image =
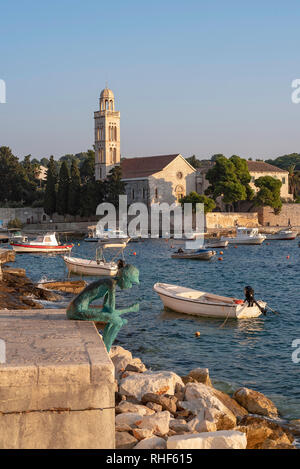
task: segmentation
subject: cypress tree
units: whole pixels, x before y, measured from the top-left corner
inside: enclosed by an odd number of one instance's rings
[[[55,213],[56,207],[56,189],[57,175],[55,163],[53,155],[52,157],[51,155],[50,160],[48,165],[47,176],[46,187],[44,199],[44,210],[47,215],[52,216],[53,213]]]
[[[59,176],[57,196],[56,206],[56,210],[58,214],[63,215],[65,216],[68,212],[68,200],[70,180],[70,175],[68,167],[66,162],[64,160],[63,162],[60,169]]]
[[[80,173],[76,159],[72,161],[71,169],[71,173],[69,189],[68,200],[68,212],[69,214],[74,216],[78,214],[80,209],[80,196],[81,182]]]

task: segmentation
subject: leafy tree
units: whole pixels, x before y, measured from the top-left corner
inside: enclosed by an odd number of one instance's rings
[[[281,156],[280,156],[273,160],[272,159],[266,160],[266,162],[282,169],[288,170],[291,165],[295,165],[295,170],[300,170],[300,154],[296,153],[291,153],[293,154],[288,154]]]
[[[111,203],[117,208],[119,204],[119,195],[125,194],[125,184],[122,180],[122,173],[121,166],[116,166],[111,169],[108,175],[106,181],[106,200]]]
[[[195,213],[196,210],[196,204],[199,203],[203,203],[204,205],[204,212],[205,214],[212,211],[216,206],[216,204],[214,200],[204,195],[201,195],[194,191],[193,191],[186,195],[187,196],[181,198],[179,202],[181,203],[182,207],[183,207],[185,203],[190,203],[192,204],[192,208]]]
[[[68,212],[68,198],[69,194],[70,176],[68,166],[67,164],[64,160],[60,168],[59,177],[57,195],[56,206],[56,210],[58,214],[63,215],[65,216]]]
[[[52,216],[53,213],[55,213],[56,207],[56,189],[57,175],[55,162],[53,156],[51,156],[50,159],[48,166],[46,186],[44,200],[44,210],[47,215]]]
[[[81,181],[83,185],[94,180],[95,170],[95,152],[92,150],[88,150],[86,154],[86,157],[83,162],[80,168]]]
[[[264,176],[255,180],[255,186],[259,188],[259,190],[256,195],[255,200],[255,205],[260,206],[269,206],[273,208],[275,213],[279,213],[282,207],[282,202],[280,197],[280,193],[282,182],[279,180],[270,176]]]
[[[71,168],[71,172],[69,188],[68,199],[68,212],[69,214],[74,216],[78,214],[80,210],[80,195],[81,185],[80,172],[78,167],[77,160],[73,160],[72,163]]]
[[[196,169],[197,168],[201,167],[201,160],[197,159],[195,155],[190,156],[192,157],[186,158],[186,160],[187,162]]]
[[[10,148],[3,145],[0,149],[0,176],[1,180],[0,189],[0,201],[5,202],[10,201],[21,202],[21,205],[32,202],[31,201],[34,197],[34,188],[29,180],[23,167],[16,156],[14,156]]]
[[[297,186],[295,170],[295,164],[291,164],[288,169],[289,175],[289,191],[293,196],[294,200],[297,196]]]

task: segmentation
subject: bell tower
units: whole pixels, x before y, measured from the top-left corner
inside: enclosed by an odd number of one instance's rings
[[[120,112],[115,110],[114,93],[106,87],[100,94],[100,110],[94,113],[95,127],[95,180],[105,180],[110,170],[115,166],[120,164]]]

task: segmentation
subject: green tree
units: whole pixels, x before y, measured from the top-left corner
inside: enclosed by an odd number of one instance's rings
[[[53,156],[51,156],[49,161],[47,173],[47,177],[45,193],[44,200],[44,210],[47,215],[52,216],[56,209],[56,191],[57,175],[55,162]]]
[[[106,184],[106,200],[111,203],[116,207],[120,206],[119,205],[119,195],[125,194],[125,184],[122,180],[122,173],[121,166],[115,166],[110,171],[105,182]]]
[[[270,176],[265,176],[259,178],[255,180],[255,186],[259,188],[259,189],[254,200],[255,201],[255,205],[260,206],[269,206],[273,208],[275,214],[279,213],[282,207],[282,202],[280,196],[280,190],[283,183],[279,180]]]
[[[68,213],[74,216],[78,214],[80,210],[80,199],[81,181],[79,168],[76,160],[72,160],[69,189],[68,198]]]
[[[60,169],[59,175],[57,195],[56,206],[56,210],[58,214],[63,215],[65,216],[68,212],[68,198],[69,194],[70,176],[69,169],[67,164],[65,160],[63,162]]]
[[[201,160],[197,159],[195,155],[191,155],[193,156],[186,158],[186,161],[192,166],[196,169],[200,167],[201,167]]]
[[[196,203],[200,203],[204,204],[204,212],[205,214],[212,211],[216,206],[216,204],[214,200],[204,195],[201,195],[194,191],[193,191],[184,197],[179,200],[182,206],[183,207],[185,203],[191,203],[192,205],[193,212],[197,211],[196,210]]]
[[[81,182],[84,184],[88,183],[94,180],[95,170],[95,152],[92,150],[88,150],[86,154],[86,157],[80,167]]]
[[[0,202],[7,202],[11,201],[20,202],[23,205],[29,203],[34,195],[34,190],[27,177],[24,168],[16,156],[14,156],[10,148],[3,145],[0,149]]]

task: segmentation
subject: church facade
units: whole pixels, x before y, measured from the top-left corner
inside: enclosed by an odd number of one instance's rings
[[[164,155],[130,158],[120,158],[120,112],[115,111],[114,95],[112,91],[106,88],[101,92],[100,99],[100,110],[94,113],[95,125],[95,176],[96,180],[104,180],[107,176],[109,172],[114,166],[121,165],[122,173],[122,179],[126,185],[126,191],[128,204],[136,202],[142,202],[148,205],[165,202],[170,204],[174,203],[178,203],[179,199],[192,191],[196,191],[196,171],[183,157],[180,153],[168,155]]]

